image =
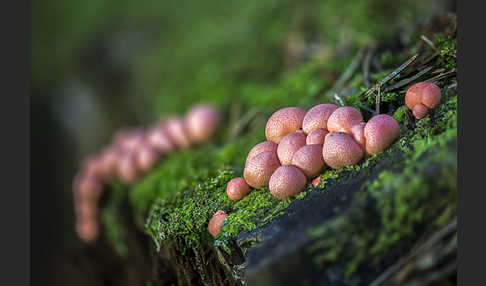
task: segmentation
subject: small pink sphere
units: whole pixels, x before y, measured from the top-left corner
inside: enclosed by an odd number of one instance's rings
[[[233,179],[228,182],[226,189],[227,196],[232,200],[240,200],[245,196],[251,191],[250,187],[243,178],[239,177]]]
[[[271,176],[276,169],[280,166],[280,163],[276,153],[271,151],[266,151],[257,155],[249,160],[244,170],[244,178],[247,184],[254,188],[261,188],[267,186]]]
[[[309,134],[313,131],[319,129],[327,130],[327,123],[328,119],[333,112],[339,107],[333,104],[320,104],[315,106],[308,110],[304,117],[303,121],[302,126],[303,131]]]
[[[221,229],[221,225],[222,225],[224,221],[228,216],[224,211],[220,210],[218,210],[213,216],[210,220],[208,224],[208,230],[213,237],[216,237],[219,233]]]
[[[123,152],[135,152],[144,144],[145,134],[144,130],[140,128],[136,128],[121,135],[118,137],[117,144]]]
[[[412,112],[415,118],[420,119],[424,118],[427,114],[429,110],[425,105],[421,104],[417,104],[412,108]]]
[[[420,82],[410,86],[406,93],[405,102],[408,107],[413,110],[414,116],[418,119],[422,118],[428,113],[424,109],[432,109],[436,107],[440,103],[441,99],[441,93],[440,89],[436,84],[429,82]],[[420,104],[424,105],[417,108],[415,107]]]
[[[305,145],[298,150],[294,155],[292,159],[292,164],[300,169],[309,179],[319,175],[320,171],[324,168],[325,164],[323,159],[322,152],[323,145]]]
[[[326,135],[329,133],[327,130],[319,129],[315,129],[307,135],[306,140],[306,144],[308,145],[312,145],[316,144],[319,145],[323,145],[325,140]]]
[[[185,149],[190,147],[191,143],[185,123],[185,122],[182,118],[178,117],[172,117],[167,120],[165,125],[166,129],[167,132],[172,142],[174,142],[177,146],[182,148]]]
[[[78,234],[79,237],[83,240],[87,242],[91,242],[95,240],[98,235],[99,231],[99,226],[97,221],[96,220],[88,219],[80,219],[82,220],[77,220],[76,225],[76,230]]]
[[[113,175],[116,169],[117,163],[119,159],[120,155],[120,152],[118,148],[114,146],[109,146],[104,149],[104,150],[101,156],[100,165],[102,175],[105,179]]]
[[[270,192],[273,196],[277,198],[282,199],[288,198],[296,195],[306,188],[307,179],[303,172],[298,168],[294,166],[290,165],[283,165],[278,168],[275,171],[272,175],[269,182],[269,188]]]
[[[101,193],[103,188],[103,184],[96,178],[90,176],[86,176],[84,173],[76,174],[73,185],[74,197],[75,201],[97,201]]]
[[[82,200],[80,201],[76,201],[75,203],[75,207],[76,217],[79,219],[88,219],[95,220],[97,219],[99,214],[98,207],[95,201],[92,201]]]
[[[277,153],[277,148],[278,144],[275,143],[270,141],[263,141],[254,146],[250,151],[247,156],[245,166],[247,165],[248,161],[257,155],[261,153],[266,151],[270,151],[276,153]]]
[[[306,113],[304,109],[297,107],[287,107],[276,111],[268,120],[266,124],[265,133],[267,140],[272,142],[279,143],[282,138],[289,133],[299,130],[302,126],[303,119]]]
[[[124,153],[118,162],[117,171],[117,173],[121,181],[128,184],[132,183],[136,180],[138,175],[137,170],[136,161],[135,163],[134,153]]]
[[[294,132],[290,133],[283,137],[279,144],[278,143],[277,152],[278,158],[281,164],[286,165],[290,165],[292,161],[292,158],[296,151],[300,149],[302,146],[306,145],[306,135],[302,132]]]
[[[329,133],[326,137],[322,152],[323,158],[326,164],[331,167],[335,169],[355,164],[359,162],[363,158],[364,154],[362,149],[357,142],[353,139],[351,135],[343,132],[336,132],[334,133]]]
[[[82,172],[84,172],[85,176],[100,178],[102,177],[102,175],[101,156],[96,154],[87,157],[82,163]]]
[[[366,139],[366,152],[371,155],[382,151],[389,147],[389,146],[399,138],[400,134],[400,128],[398,122],[391,116],[384,114],[380,114],[371,118],[366,124],[364,131],[364,135]]]
[[[153,148],[148,145],[145,145],[140,148],[138,152],[134,154],[137,167],[142,171],[145,172],[151,169],[159,159],[159,153]]]
[[[170,138],[163,126],[158,125],[158,126],[153,127],[148,133],[146,138],[147,144],[148,144],[158,151],[163,154],[171,152],[175,149],[173,142],[171,142]]]
[[[361,146],[364,152],[366,148],[366,140],[364,135],[364,131],[366,124],[365,122],[362,122],[352,127],[350,131],[350,134],[357,143]]]
[[[213,107],[209,105],[205,104],[198,104],[190,109],[185,117],[186,127],[191,141],[199,143],[204,142],[210,139],[216,132],[219,126],[221,118],[219,112]]]
[[[345,107],[340,107],[335,110],[329,117],[327,124],[327,130],[330,132],[343,132],[350,133],[350,131],[353,126],[363,122],[363,118],[360,112],[356,108],[348,106],[343,106]]]

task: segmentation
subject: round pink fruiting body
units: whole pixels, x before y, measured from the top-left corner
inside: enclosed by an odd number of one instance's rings
[[[197,143],[204,142],[210,139],[216,132],[219,126],[220,122],[220,115],[218,111],[210,105],[204,104],[198,104],[190,109],[185,117],[186,126],[190,140]]]
[[[89,219],[96,220],[99,214],[98,209],[96,202],[92,201],[83,200],[79,201],[75,201],[75,207],[76,217],[79,219]]]
[[[343,106],[345,107],[340,107],[335,110],[329,117],[327,124],[327,130],[330,132],[343,132],[350,133],[350,131],[353,126],[363,122],[363,118],[360,112],[356,108],[348,106]]]
[[[355,140],[348,133],[340,132],[333,133],[329,133],[326,137],[322,152],[323,158],[326,164],[331,167],[335,169],[355,164],[359,162],[363,158],[364,154],[363,150]]]
[[[130,131],[128,131],[119,136],[117,141],[117,145],[120,146],[121,150],[124,152],[135,152],[143,145],[145,137],[145,132],[141,129],[137,128]]]
[[[244,179],[244,178],[239,177],[233,179],[228,182],[226,189],[227,196],[232,200],[240,200],[250,192],[251,190],[250,186],[248,185]]]
[[[134,155],[133,153],[127,153],[123,154],[118,162],[117,171],[117,173],[121,181],[125,183],[132,183],[136,180],[138,175],[137,168],[135,160]]]
[[[74,199],[77,201],[85,200],[88,201],[97,201],[102,192],[103,186],[101,182],[96,178],[91,177],[87,176],[83,173],[77,174],[74,180],[73,188],[74,192]]]
[[[175,147],[173,143],[171,142],[170,138],[165,129],[163,126],[157,126],[155,127],[154,127],[148,132],[146,140],[149,145],[157,150],[163,154],[168,153],[173,151]]]
[[[436,84],[429,82],[420,82],[410,86],[406,93],[405,102],[408,107],[413,110],[414,116],[418,119],[423,118],[428,113],[428,109],[432,109],[436,107],[440,102],[441,98],[441,93],[440,89]],[[418,105],[423,105],[421,106],[415,107]]]
[[[329,133],[327,130],[321,129],[315,129],[308,134],[306,138],[306,144],[309,145],[315,145],[313,144],[323,145],[325,140],[326,135]]]
[[[83,240],[87,242],[91,242],[95,240],[98,235],[99,230],[99,226],[97,221],[96,220],[86,219],[78,219],[76,222],[76,230],[78,234],[79,237]]]
[[[228,216],[224,211],[220,210],[218,210],[213,216],[210,220],[208,224],[208,230],[213,237],[216,237],[219,233],[221,229],[221,226],[224,221]]]
[[[269,189],[271,194],[275,197],[281,199],[290,198],[288,197],[294,196],[304,190],[307,182],[307,179],[304,173],[298,168],[294,166],[290,165],[283,165],[278,168],[275,171],[272,175],[269,182]]]
[[[106,147],[101,156],[100,163],[100,167],[103,178],[107,178],[114,174],[120,155],[120,153],[119,149],[115,146],[109,146],[107,147]]]
[[[294,155],[291,164],[297,167],[305,174],[308,179],[312,178],[318,175],[325,165],[325,163],[323,159],[322,152],[323,145],[319,145],[315,144],[316,145],[306,145],[300,148]]]
[[[246,162],[245,165],[246,166],[249,160],[259,154],[266,151],[270,151],[276,153],[277,153],[277,148],[278,144],[275,143],[270,141],[263,141],[254,146],[250,151],[247,156]]]
[[[364,131],[364,135],[366,139],[366,150],[367,154],[374,154],[383,151],[399,138],[400,134],[400,128],[398,122],[391,116],[384,114],[380,114],[371,118],[366,124]]]
[[[350,131],[350,134],[356,142],[360,145],[364,152],[366,149],[366,139],[364,135],[364,131],[366,124],[365,122],[362,122],[358,124],[353,126]]]
[[[429,110],[425,105],[421,104],[417,104],[412,108],[412,112],[415,118],[420,119],[424,118],[427,114]]]
[[[306,145],[306,135],[302,132],[294,132],[290,133],[283,137],[279,144],[278,143],[277,152],[278,158],[281,164],[288,165],[292,163],[292,158],[296,151],[300,149],[302,146]]]
[[[268,120],[266,124],[265,133],[267,140],[272,142],[279,143],[282,138],[289,133],[299,130],[302,126],[303,119],[306,113],[304,109],[297,107],[286,107],[288,108],[283,108],[275,112]]]
[[[276,169],[280,166],[280,163],[276,153],[271,151],[266,151],[261,153],[250,159],[245,167],[244,172],[244,178],[248,185],[254,188],[261,188],[267,186],[271,176]]]
[[[327,130],[327,122],[330,116],[338,107],[333,104],[320,104],[315,106],[308,110],[304,117],[303,121],[302,126],[303,131],[309,134],[313,131],[319,129]]]
[[[159,153],[153,148],[148,145],[146,145],[141,147],[137,153],[135,153],[135,158],[136,164],[138,168],[139,169],[145,172],[151,169],[155,164],[159,158]]]
[[[167,120],[165,125],[166,129],[167,132],[172,142],[174,142],[177,146],[185,149],[189,147],[190,147],[191,143],[185,123],[185,122],[182,118],[176,117],[172,117]]]

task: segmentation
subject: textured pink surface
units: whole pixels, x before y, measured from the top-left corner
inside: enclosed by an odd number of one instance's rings
[[[280,166],[280,163],[275,152],[270,151],[266,151],[257,155],[248,161],[248,163],[244,170],[244,179],[246,180],[247,184],[255,188],[261,188],[267,186],[271,176],[275,170]]]
[[[226,192],[228,197],[232,200],[240,200],[245,196],[251,191],[250,187],[243,178],[239,177],[238,177],[229,181],[226,188]]]
[[[330,132],[344,132],[349,133],[352,127],[358,124],[364,120],[360,112],[356,108],[348,106],[343,106],[345,107],[340,107],[335,110],[330,116],[327,123],[327,130]]]
[[[326,137],[322,152],[325,163],[329,166],[335,169],[355,164],[359,162],[363,158],[364,154],[362,149],[357,142],[353,139],[351,135],[343,132],[338,132],[334,133],[329,133]]]
[[[267,140],[272,142],[279,143],[282,138],[289,133],[293,132],[301,128],[302,126],[303,119],[306,113],[304,109],[297,107],[286,107],[288,108],[283,108],[275,112],[268,120],[266,124],[265,133]]]
[[[294,132],[288,134],[284,137],[282,139],[278,145],[277,152],[278,158],[281,164],[287,165],[291,164],[294,153],[298,150],[303,146],[306,145],[306,135],[302,132]]]
[[[271,194],[277,198],[282,199],[297,195],[300,192],[305,189],[307,179],[303,172],[294,166],[288,165],[283,165],[276,169],[272,175],[269,182],[269,189]]]

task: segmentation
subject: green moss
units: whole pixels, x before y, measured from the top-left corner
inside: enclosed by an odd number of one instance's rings
[[[374,156],[379,159],[381,164],[399,154],[403,159],[395,159],[391,166],[379,174],[376,179],[363,184],[361,189],[347,214],[332,220],[310,231],[311,235],[317,241],[307,250],[313,255],[316,265],[323,267],[339,260],[346,263],[348,275],[352,274],[364,262],[377,263],[400,246],[410,246],[421,234],[432,232],[451,220],[456,215],[457,191],[457,113],[457,95],[451,90],[444,92],[444,100],[431,116],[416,122],[415,129],[402,133],[401,139],[386,151]],[[401,124],[408,123],[411,119],[403,115],[403,109],[397,115]],[[372,156],[362,164],[361,168],[373,158]],[[385,154],[392,155],[386,158]],[[370,206],[370,201],[375,203]]]

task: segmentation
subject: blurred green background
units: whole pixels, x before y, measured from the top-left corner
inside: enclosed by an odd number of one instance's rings
[[[271,89],[271,85],[306,63],[313,62],[335,66],[336,77],[360,47],[389,37],[398,30],[405,33],[408,27],[434,13],[451,9],[452,1],[388,1],[380,0],[360,1],[340,0],[318,1],[261,0],[257,1],[188,0],[170,1],[86,0],[82,1],[34,0],[30,2],[30,74],[32,111],[32,231],[35,238],[32,242],[33,262],[33,283],[45,285],[95,285],[87,273],[76,272],[77,256],[85,247],[76,237],[74,232],[71,190],[71,180],[81,158],[100,149],[119,127],[141,124],[149,124],[163,114],[185,111],[192,103],[203,100],[225,107],[236,101],[241,101],[245,110],[257,104],[279,105],[278,99],[253,98],[254,89]]]

